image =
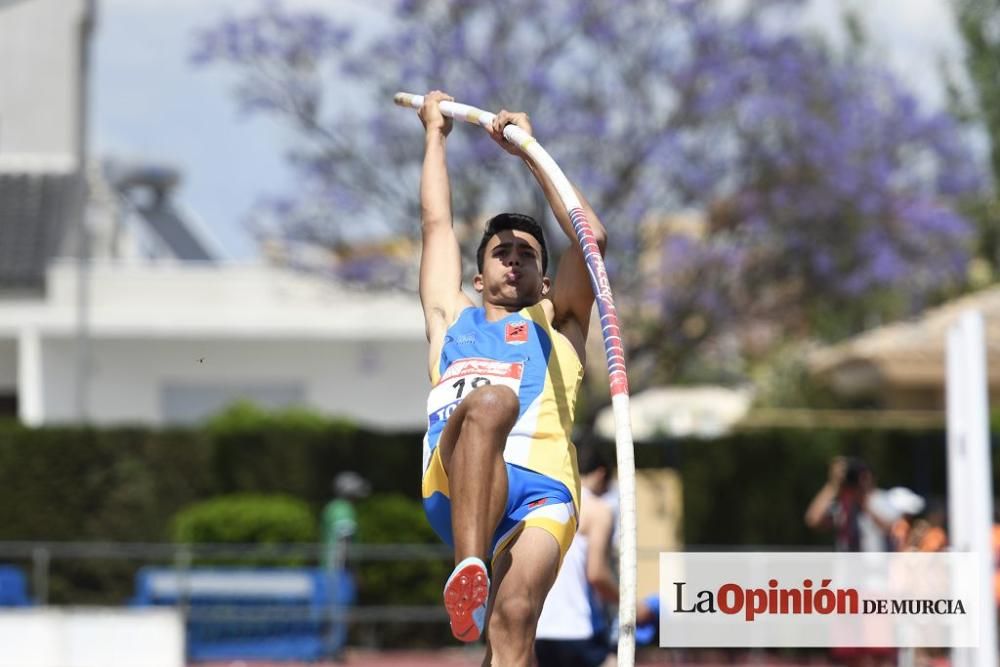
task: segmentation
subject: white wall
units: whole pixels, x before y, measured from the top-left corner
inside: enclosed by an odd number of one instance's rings
[[[170,609],[151,609],[48,608],[0,611],[0,667],[183,667],[185,663],[183,622],[178,611]]]
[[[79,134],[80,28],[85,5],[84,0],[26,0],[0,9],[0,154],[20,153],[77,155]]]
[[[379,292],[344,287],[317,275],[255,263],[215,265],[163,261],[156,263],[126,262],[96,262],[90,267],[91,326],[96,336],[194,338],[202,334],[231,340],[261,338],[300,339],[395,339],[424,340],[424,323],[418,295],[399,291]],[[56,261],[49,265],[44,315],[50,331],[62,326],[69,333],[75,325],[78,271],[72,261]],[[16,319],[17,311],[5,312],[0,302],[0,332],[7,325],[20,326],[24,318]]]
[[[340,415],[384,429],[421,430],[426,420],[424,406],[429,385],[426,368],[426,345],[425,341],[275,340],[174,340],[149,338],[99,340],[91,341],[92,365],[88,406],[91,418],[98,423],[133,422],[162,423],[162,388],[167,384],[218,386],[222,385],[303,384],[308,406],[335,417]],[[74,420],[73,376],[75,356],[72,338],[46,339],[42,344],[45,418],[48,423]]]
[[[95,423],[163,423],[164,391],[195,386],[189,406],[203,396],[208,404],[231,387],[253,386],[272,396],[302,395],[307,406],[332,416],[340,416],[388,430],[422,430],[426,422],[427,352],[422,313],[417,295],[400,292],[373,292],[346,288],[312,275],[257,264],[212,266],[169,263],[151,264],[95,263],[91,272],[91,311],[88,317],[90,361],[87,415]],[[21,377],[37,389],[34,400],[21,400],[22,418],[34,424],[76,421],[76,271],[70,261],[51,264],[45,301],[33,302],[0,301],[0,339],[34,340],[27,333],[38,332],[40,355],[23,354],[26,365],[41,371]],[[0,347],[0,383],[4,373],[3,351]]]

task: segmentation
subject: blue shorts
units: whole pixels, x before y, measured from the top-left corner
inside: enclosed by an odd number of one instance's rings
[[[563,483],[536,472],[507,462],[508,495],[504,514],[491,542],[493,559],[527,526],[539,527],[553,535],[560,547],[560,563],[568,549],[576,531],[577,517],[571,494]],[[451,509],[447,476],[439,455],[439,451],[436,447],[422,481],[424,510],[432,527],[441,539],[450,546],[454,545],[452,532]]]

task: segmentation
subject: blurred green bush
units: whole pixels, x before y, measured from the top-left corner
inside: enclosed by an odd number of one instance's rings
[[[394,561],[361,561],[356,566],[360,605],[438,605],[441,601],[442,590],[453,565],[450,559]],[[395,493],[372,496],[357,505],[358,529],[355,541],[359,544],[417,544],[440,545],[440,541],[426,520],[421,501]],[[447,623],[436,625],[385,624],[379,628],[380,642],[391,646],[406,645],[411,647],[448,645],[452,640]],[[419,633],[413,633],[414,627],[419,627]]]
[[[420,510],[421,437],[420,433],[379,433],[302,412],[272,414],[240,405],[200,429],[90,428],[28,428],[0,421],[0,540],[161,542],[175,539],[171,519],[192,504],[234,494],[284,495],[299,500],[315,518],[331,497],[330,481],[339,471],[354,470],[372,482],[373,497],[359,506],[359,543],[437,542]],[[881,487],[903,484],[929,496],[945,493],[945,433],[880,429],[786,429],[741,431],[716,441],[674,440],[636,446],[637,466],[648,468],[671,466],[680,470],[683,482],[684,541],[696,545],[828,546],[829,536],[808,531],[801,520],[806,506],[825,478],[828,459],[838,453],[864,457],[876,473]],[[51,565],[50,602],[118,603],[132,593],[132,571],[144,562],[54,561]],[[361,594],[364,602],[438,600],[441,573],[426,562],[404,567],[390,561],[371,570],[363,563]],[[307,530],[299,519],[289,538],[303,540]],[[994,448],[994,472],[1000,453]]]
[[[309,506],[305,501],[284,494],[257,494],[243,493],[221,496],[189,505],[177,513],[171,521],[171,535],[174,542],[201,544],[298,544],[315,542],[317,538],[316,520]],[[285,565],[302,565],[306,562],[302,558],[281,562]]]
[[[361,582],[360,599],[363,604],[424,604],[437,602],[451,568],[444,562],[422,560],[387,564],[376,562],[360,563],[358,567]],[[359,544],[422,544],[437,545],[441,543],[427,522],[421,502],[398,494],[385,494],[367,499],[358,505],[358,532],[355,541]]]

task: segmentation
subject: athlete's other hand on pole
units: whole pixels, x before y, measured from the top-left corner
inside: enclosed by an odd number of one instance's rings
[[[425,94],[422,107],[418,110],[418,115],[425,129],[425,134],[439,133],[443,136],[448,136],[453,126],[452,119],[443,115],[439,106],[441,101],[454,101],[453,97],[439,90],[435,90]]]
[[[522,112],[512,112],[504,109],[499,112],[494,119],[489,131],[491,137],[497,143],[507,152],[517,156],[524,156],[523,150],[517,145],[508,141],[503,134],[503,129],[508,125],[512,124],[519,128],[530,136],[532,135],[532,127],[527,114]]]

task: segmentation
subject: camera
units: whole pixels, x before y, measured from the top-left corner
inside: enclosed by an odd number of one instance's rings
[[[856,488],[860,485],[861,479],[863,474],[869,471],[868,466],[860,459],[852,457],[848,457],[846,463],[846,470],[841,487],[850,488]]]

